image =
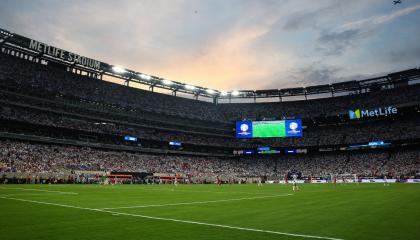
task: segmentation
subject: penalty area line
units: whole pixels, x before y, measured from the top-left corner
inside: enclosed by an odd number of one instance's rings
[[[283,232],[266,230],[249,228],[232,226],[228,225],[216,224],[194,221],[183,220],[168,218],[158,217],[136,214],[117,212],[108,210],[92,208],[82,207],[63,204],[53,203],[48,202],[38,201],[23,199],[8,197],[0,197],[0,198],[5,199],[34,203],[39,204],[56,206],[61,207],[77,209],[90,211],[104,213],[108,213],[115,216],[126,216],[137,217],[147,219],[166,221],[182,223],[214,227],[246,231],[253,232],[265,233],[278,235],[282,235],[296,237],[317,239],[336,240],[345,240],[340,238],[311,235]]]
[[[56,193],[17,193],[15,194],[1,194],[0,197],[11,197],[16,196],[20,197],[33,196],[57,196]]]
[[[161,207],[171,206],[188,205],[204,204],[213,203],[217,203],[234,201],[251,200],[269,198],[279,197],[290,196],[294,194],[283,194],[281,195],[274,195],[255,197],[247,197],[231,199],[214,200],[206,201],[185,202],[177,203],[162,204],[146,205],[140,205],[132,206],[118,207],[106,208],[102,208],[100,209],[109,210],[123,209],[138,208]]]
[[[49,190],[37,189],[25,188],[9,187],[0,187],[0,189],[9,190],[7,189],[14,190],[18,190],[29,191],[33,191],[46,192],[51,193],[66,194],[73,195],[77,195],[80,193],[72,192],[55,191]]]

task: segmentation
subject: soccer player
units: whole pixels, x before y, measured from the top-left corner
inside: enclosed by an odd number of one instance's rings
[[[258,181],[258,185],[259,187],[263,185],[262,184],[261,177]]]
[[[292,176],[293,180],[293,191],[299,191],[299,186],[297,184],[297,178],[298,178],[297,174],[293,174]]]
[[[384,184],[384,186],[389,186],[389,183],[387,181],[387,177],[385,174],[383,178]]]

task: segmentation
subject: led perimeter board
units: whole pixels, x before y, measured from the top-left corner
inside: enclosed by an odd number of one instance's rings
[[[268,121],[236,121],[236,138],[264,138],[287,137],[295,137],[302,136],[302,122],[299,118],[295,120],[290,120]]]

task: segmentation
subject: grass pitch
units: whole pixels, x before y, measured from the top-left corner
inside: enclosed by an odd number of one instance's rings
[[[398,239],[420,239],[420,184],[392,184],[388,187],[378,184],[351,184],[334,186],[330,184],[311,184],[301,185],[301,192],[291,192],[291,186],[277,185],[260,186],[254,185],[180,185],[176,187],[168,185],[117,185],[113,186],[91,185],[0,185],[0,238],[4,240],[15,239],[134,239],[181,239],[185,240],[220,239],[277,239],[281,240],[340,239],[348,240],[355,239],[377,240]]]

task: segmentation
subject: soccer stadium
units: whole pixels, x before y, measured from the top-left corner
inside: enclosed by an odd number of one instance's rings
[[[119,5],[111,1],[1,1],[0,9],[0,239],[201,239],[356,240],[420,239],[420,14],[419,1],[171,1],[122,1]],[[274,52],[282,43],[297,53],[287,62]],[[330,64],[329,70],[321,69],[297,73],[296,69],[306,65],[316,68]],[[112,24],[123,20],[130,26],[119,30]],[[203,74],[211,66],[227,73]],[[179,77],[184,65],[190,65],[184,79]],[[313,41],[310,35],[317,30],[322,35]],[[201,60],[208,55],[217,54],[217,59]],[[212,42],[213,30],[221,36]],[[250,53],[255,60],[243,63]],[[193,52],[195,57],[190,59],[186,50]],[[247,68],[259,68],[256,75]],[[224,35],[228,31],[241,33]]]

